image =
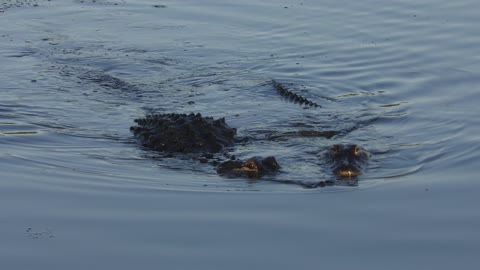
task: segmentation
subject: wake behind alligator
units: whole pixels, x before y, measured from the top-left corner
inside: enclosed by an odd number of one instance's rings
[[[137,125],[130,128],[134,135],[144,147],[163,153],[167,157],[174,157],[178,155],[193,155],[202,163],[208,163],[215,166],[218,174],[233,177],[253,178],[258,179],[266,175],[275,175],[267,180],[282,183],[299,185],[306,188],[314,188],[337,184],[342,182],[351,185],[356,185],[358,176],[362,174],[368,160],[368,153],[362,148],[354,144],[341,145],[337,144],[330,146],[324,155],[329,164],[332,179],[315,181],[305,181],[282,179],[276,175],[280,172],[281,166],[273,156],[265,157],[255,156],[245,160],[240,160],[229,154],[229,147],[234,147],[239,138],[236,138],[236,129],[229,126],[223,118],[217,119],[203,116],[199,113],[181,114],[154,114],[150,113],[143,118],[135,119]],[[295,102],[315,107],[321,106],[289,90],[281,84],[273,80],[272,83],[275,89],[283,96],[290,98]],[[324,134],[320,130],[318,134]]]

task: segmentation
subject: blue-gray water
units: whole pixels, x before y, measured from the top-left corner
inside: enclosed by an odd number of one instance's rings
[[[191,0],[163,1],[21,0],[0,2],[0,265],[2,269],[235,269],[257,268],[276,269],[353,269],[477,269],[480,246],[479,187],[477,172],[479,156],[480,19],[478,1],[349,1],[239,1]],[[277,178],[319,181],[330,175],[320,153],[333,143],[357,143],[373,154],[357,187],[336,186],[310,190],[265,180],[256,182],[219,177],[210,166],[183,159],[161,159],[139,147],[129,130],[134,120],[151,110],[162,112],[200,112],[207,116],[222,117],[242,135],[258,138],[235,148],[234,154],[242,158],[258,155],[275,155],[283,168]],[[323,107],[305,108],[281,98],[268,82],[275,78]],[[350,131],[330,139],[281,135],[301,129]]]

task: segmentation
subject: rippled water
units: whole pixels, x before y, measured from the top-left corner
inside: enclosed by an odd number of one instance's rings
[[[320,265],[342,268],[394,269],[459,268],[475,269],[476,251],[480,247],[477,184],[474,174],[479,156],[478,86],[480,82],[478,10],[480,4],[475,1],[414,1],[345,3],[337,1],[167,1],[34,0],[28,1],[0,1],[0,199],[0,255],[9,269],[48,268],[156,268],[161,265],[169,269],[263,267],[289,269],[294,267],[315,268]],[[198,112],[208,116],[225,117],[228,124],[238,129],[238,136],[252,138],[249,143],[237,145],[232,154],[244,159],[256,155],[274,155],[282,166],[281,173],[259,181],[219,177],[211,166],[183,158],[163,158],[138,146],[129,130],[135,119],[150,111],[183,113]],[[339,186],[313,190],[279,183],[274,180],[318,181],[332,177],[321,153],[334,143],[357,143],[368,150],[372,157],[356,188]],[[319,108],[300,106],[280,96],[269,82],[273,79],[318,104]],[[331,138],[295,136],[302,131],[334,130],[341,133]]]

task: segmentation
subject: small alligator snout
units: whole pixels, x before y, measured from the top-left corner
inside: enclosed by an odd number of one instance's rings
[[[365,165],[368,159],[368,155],[366,151],[358,146],[354,144],[350,145],[346,145],[336,144],[331,147],[328,152],[328,156],[331,163],[332,172],[339,178],[350,179],[362,174],[362,169]]]

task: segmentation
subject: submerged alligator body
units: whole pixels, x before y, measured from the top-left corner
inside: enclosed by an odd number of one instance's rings
[[[137,126],[132,126],[130,129],[139,140],[143,146],[153,150],[169,153],[221,153],[227,147],[232,146],[235,140],[236,129],[228,126],[224,118],[216,119],[209,117],[204,117],[200,114],[149,114],[144,118],[136,119]],[[339,179],[351,179],[361,174],[368,159],[368,153],[357,145],[341,145],[337,144],[330,147],[327,153],[327,159],[331,167],[331,172]],[[238,160],[224,152],[223,156],[228,158],[228,160],[223,159],[216,169],[217,173],[221,175],[236,176],[251,178],[259,178],[265,175],[277,173],[281,167],[273,156],[267,157],[253,157],[244,161]],[[307,188],[315,188],[333,184],[334,180],[327,181],[305,182],[290,180],[270,180],[276,182],[300,185]],[[207,162],[206,158],[214,158],[213,154],[204,155],[200,161]]]

